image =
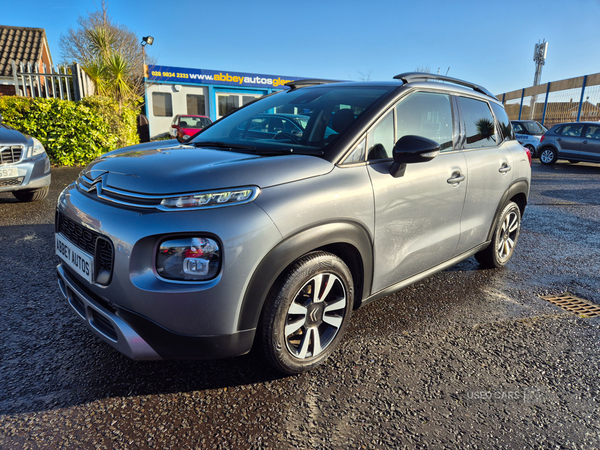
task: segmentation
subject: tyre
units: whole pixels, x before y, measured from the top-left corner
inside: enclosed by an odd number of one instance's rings
[[[514,251],[520,233],[521,213],[517,204],[513,202],[509,202],[505,207],[500,215],[495,227],[490,245],[485,249],[475,254],[475,257],[483,266],[491,268],[499,268],[505,266],[510,259]]]
[[[38,189],[27,190],[13,191],[12,193],[14,197],[23,202],[27,202],[36,201],[44,199],[47,195],[49,191],[49,187],[48,186]]]
[[[351,272],[343,261],[335,255],[324,252],[314,252],[306,255],[290,266],[273,288],[266,303],[261,319],[261,330],[262,348],[268,360],[275,369],[286,374],[295,374],[310,370],[325,361],[337,347],[349,322],[352,310],[354,295],[354,288]]]
[[[532,158],[536,157],[536,151],[534,147],[532,145],[528,144],[529,145],[525,145],[525,148],[529,149],[531,154]]]
[[[553,164],[557,161],[558,157],[558,153],[554,148],[550,147],[545,147],[540,150],[540,152],[539,157],[541,162],[544,164],[548,165],[552,165]]]

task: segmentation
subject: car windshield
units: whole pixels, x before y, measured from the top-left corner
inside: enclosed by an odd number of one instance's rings
[[[201,129],[207,126],[211,123],[210,119],[206,117],[182,116],[181,115],[179,122],[179,126],[183,128]]]
[[[531,135],[540,135],[544,134],[547,130],[547,128],[537,122],[523,122],[522,124],[527,130]]]
[[[286,91],[266,97],[239,110],[215,123],[191,141],[194,145],[200,146],[204,143],[222,148],[237,149],[254,149],[259,152],[292,152],[322,154],[323,149],[334,142],[347,131],[356,120],[393,88],[357,86],[338,86],[334,84]]]

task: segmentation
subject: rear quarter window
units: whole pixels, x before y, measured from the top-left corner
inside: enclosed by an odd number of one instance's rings
[[[515,129],[513,129],[512,125],[504,108],[498,104],[492,103],[491,104],[492,109],[497,120],[500,134],[499,138],[499,142],[503,142],[505,140],[516,140],[515,131],[516,127],[521,127],[521,124],[515,124]]]

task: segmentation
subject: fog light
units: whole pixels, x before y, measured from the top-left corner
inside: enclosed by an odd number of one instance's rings
[[[172,280],[185,281],[203,281],[211,279],[217,276],[220,268],[220,251],[219,244],[213,239],[205,237],[190,237],[163,241],[158,248],[156,258],[156,271],[161,277]]]

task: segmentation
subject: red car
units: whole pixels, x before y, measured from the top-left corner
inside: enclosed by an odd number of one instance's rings
[[[209,117],[200,115],[176,115],[172,123],[171,135],[176,138],[181,138],[185,140],[192,136],[212,123],[211,119]]]

